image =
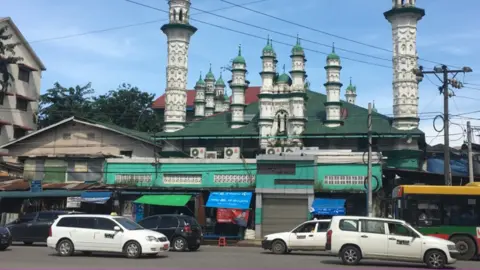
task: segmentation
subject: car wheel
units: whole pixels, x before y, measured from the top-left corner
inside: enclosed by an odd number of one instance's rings
[[[74,251],[74,247],[73,243],[69,240],[67,239],[63,239],[65,240],[61,240],[57,245],[57,249],[56,247],[57,253],[61,256],[69,256],[73,255]]]
[[[138,258],[141,256],[142,252],[141,247],[139,243],[135,241],[130,241],[125,244],[124,249],[125,256],[128,258]]]
[[[344,264],[349,265],[354,265],[358,264],[361,259],[361,252],[357,247],[353,246],[345,246],[341,251],[341,257]]]
[[[197,251],[200,247],[200,245],[197,245],[189,247],[189,250],[192,251]]]
[[[282,254],[286,253],[287,249],[285,243],[281,240],[275,240],[272,244],[272,252],[275,254]]]
[[[173,239],[173,245],[172,245],[175,251],[185,251],[187,247],[187,243],[185,239],[182,237],[177,237]]]
[[[459,260],[469,260],[473,258],[476,252],[476,246],[474,242],[471,238],[464,236],[455,236],[450,239],[450,241],[454,242],[460,254],[458,257]]]
[[[27,241],[22,242],[26,245],[33,245],[33,242]]]
[[[0,246],[0,251],[3,251],[7,249],[9,247],[7,246]]]
[[[428,268],[438,269],[442,269],[445,267],[446,261],[446,257],[444,253],[438,250],[434,250],[427,252],[425,256],[425,262]]]

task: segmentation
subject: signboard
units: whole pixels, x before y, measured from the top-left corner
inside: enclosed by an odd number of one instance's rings
[[[33,192],[42,192],[42,181],[40,180],[32,180],[30,183],[30,191]]]
[[[133,203],[134,212],[133,210],[135,217],[134,215],[134,220],[137,222],[143,219],[144,217],[144,208],[143,204],[141,204]]]
[[[249,216],[250,211],[248,210],[234,209],[228,209],[221,208],[217,209],[217,223],[229,223],[236,224],[239,226],[243,227],[247,227],[247,224]]]
[[[115,184],[135,185],[142,184],[140,185],[149,184],[152,182],[152,175],[150,174],[116,174],[115,177]]]
[[[80,208],[81,206],[81,197],[67,197],[66,206],[66,208]]]

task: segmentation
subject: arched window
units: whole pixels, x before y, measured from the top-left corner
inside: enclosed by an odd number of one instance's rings
[[[177,17],[176,19],[176,11],[177,10],[173,9],[173,21],[176,21]]]
[[[183,10],[181,9],[179,13],[179,21],[182,22],[183,20]]]
[[[282,110],[281,110],[276,113],[277,128],[278,134],[286,134],[287,132],[288,114],[286,111]]]

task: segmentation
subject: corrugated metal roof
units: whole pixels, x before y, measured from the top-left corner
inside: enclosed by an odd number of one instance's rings
[[[109,187],[108,185],[96,183],[91,183],[87,184],[82,182],[83,183],[46,183],[42,184],[42,190],[54,190],[58,189],[71,190],[80,190],[103,189],[108,189]],[[17,180],[7,181],[0,183],[0,191],[22,191],[29,190],[30,186],[29,181],[22,179],[15,179]]]

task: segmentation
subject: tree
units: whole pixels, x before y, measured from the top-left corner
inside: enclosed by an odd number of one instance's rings
[[[158,130],[159,126],[155,112],[150,108],[154,100],[154,95],[140,90],[136,87],[123,83],[115,90],[110,90],[107,94],[98,96],[93,99],[92,111],[95,112],[93,119],[102,122],[109,122],[125,128],[146,132],[153,132]]]
[[[13,35],[8,33],[8,26],[3,26],[5,27],[0,28],[0,74],[1,78],[0,83],[0,102],[3,102],[4,97],[11,83],[15,79],[12,75],[9,70],[9,66],[23,60],[23,57],[15,57],[15,47],[21,44],[19,43],[15,43],[9,42]]]
[[[53,88],[47,90],[46,93],[40,96],[39,122],[39,129],[58,122],[64,119],[72,116],[89,118],[93,115],[92,108],[92,99],[89,95],[94,94],[94,89],[91,88],[91,83],[81,86],[78,85],[74,87],[65,88],[57,82],[55,83]]]

